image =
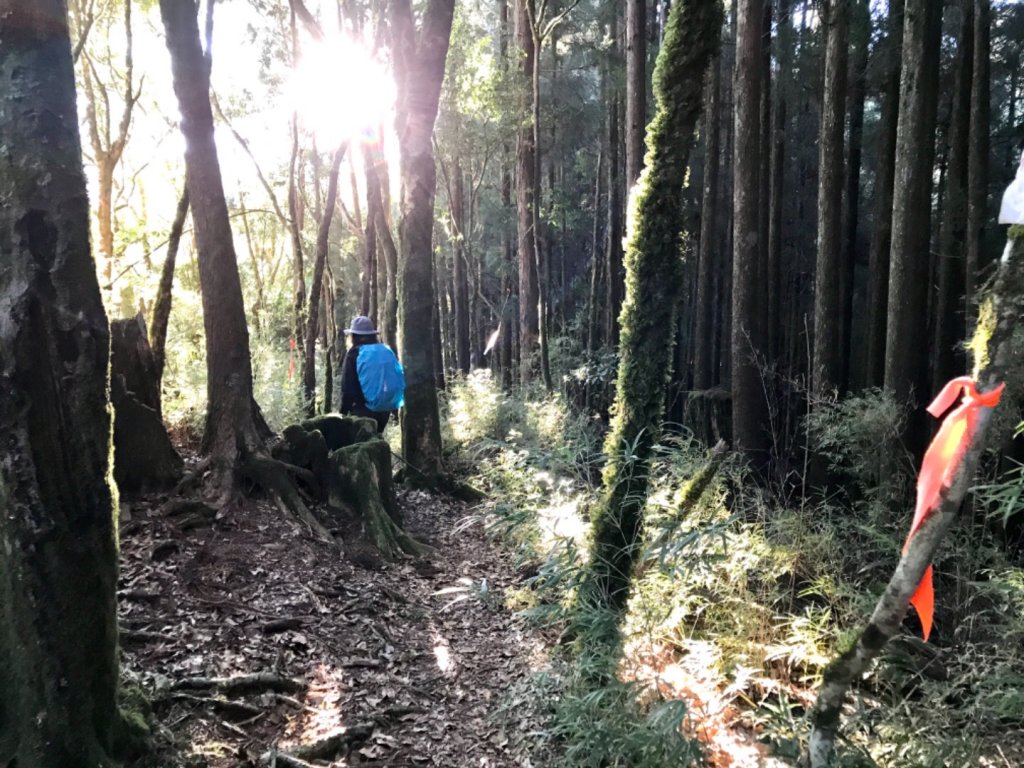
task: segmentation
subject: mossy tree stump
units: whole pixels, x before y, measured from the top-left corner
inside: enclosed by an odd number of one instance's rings
[[[134,318],[114,321],[110,324],[111,346],[111,401],[115,413],[114,436],[114,476],[120,489],[128,491],[163,488],[174,485],[182,475],[183,461],[171,443],[162,420],[158,376],[154,356],[148,341],[144,319],[139,315]]]
[[[388,443],[378,436],[375,422],[370,419],[329,414],[290,426],[283,431],[283,439],[273,453],[276,459],[309,471],[310,477],[305,478],[311,492],[325,502],[332,511],[349,513],[359,524],[363,536],[385,559],[394,559],[403,553],[418,556],[430,553],[430,548],[416,541],[404,531],[392,475],[391,451]]]

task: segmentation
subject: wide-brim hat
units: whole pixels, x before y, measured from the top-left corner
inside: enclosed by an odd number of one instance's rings
[[[344,329],[344,334],[359,335],[375,335],[379,332],[375,328],[373,323],[367,316],[355,316],[352,320],[349,328]]]

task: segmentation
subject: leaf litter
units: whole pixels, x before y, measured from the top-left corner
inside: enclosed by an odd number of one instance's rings
[[[268,502],[253,499],[203,525],[181,527],[160,496],[132,499],[122,518],[119,610],[125,675],[151,698],[160,749],[138,765],[218,768],[274,764],[291,765],[299,746],[330,744],[313,766],[449,766],[489,768],[532,765],[529,735],[543,729],[535,708],[502,707],[511,691],[523,689],[542,654],[543,641],[504,608],[502,594],[522,581],[509,556],[488,541],[480,525],[465,524],[470,510],[462,503],[416,490],[400,494],[407,530],[438,549],[433,559],[384,563],[368,551],[350,547],[348,556],[316,538]]]

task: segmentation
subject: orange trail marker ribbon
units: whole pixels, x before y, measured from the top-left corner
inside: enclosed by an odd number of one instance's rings
[[[903,550],[905,555],[911,539],[939,502],[943,488],[951,485],[960,462],[975,433],[980,408],[993,408],[999,403],[1005,383],[986,393],[979,392],[974,381],[968,377],[958,377],[946,384],[927,409],[932,416],[937,418],[951,407],[963,391],[964,398],[960,405],[946,417],[925,454],[917,482],[917,495],[914,519]],[[928,640],[933,622],[934,605],[933,572],[930,564],[910,601],[921,619],[924,639]]]
[[[290,383],[294,378],[295,368],[296,364],[295,360],[295,356],[297,345],[294,337],[289,339],[289,366],[288,379]]]

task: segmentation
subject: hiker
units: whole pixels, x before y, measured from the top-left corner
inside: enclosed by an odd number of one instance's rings
[[[369,317],[359,315],[353,318],[349,328],[343,331],[352,340],[343,362],[341,382],[341,414],[360,416],[375,419],[379,433],[383,433],[392,413],[397,411],[404,403],[404,374],[395,354],[388,346],[380,342],[378,333]]]

